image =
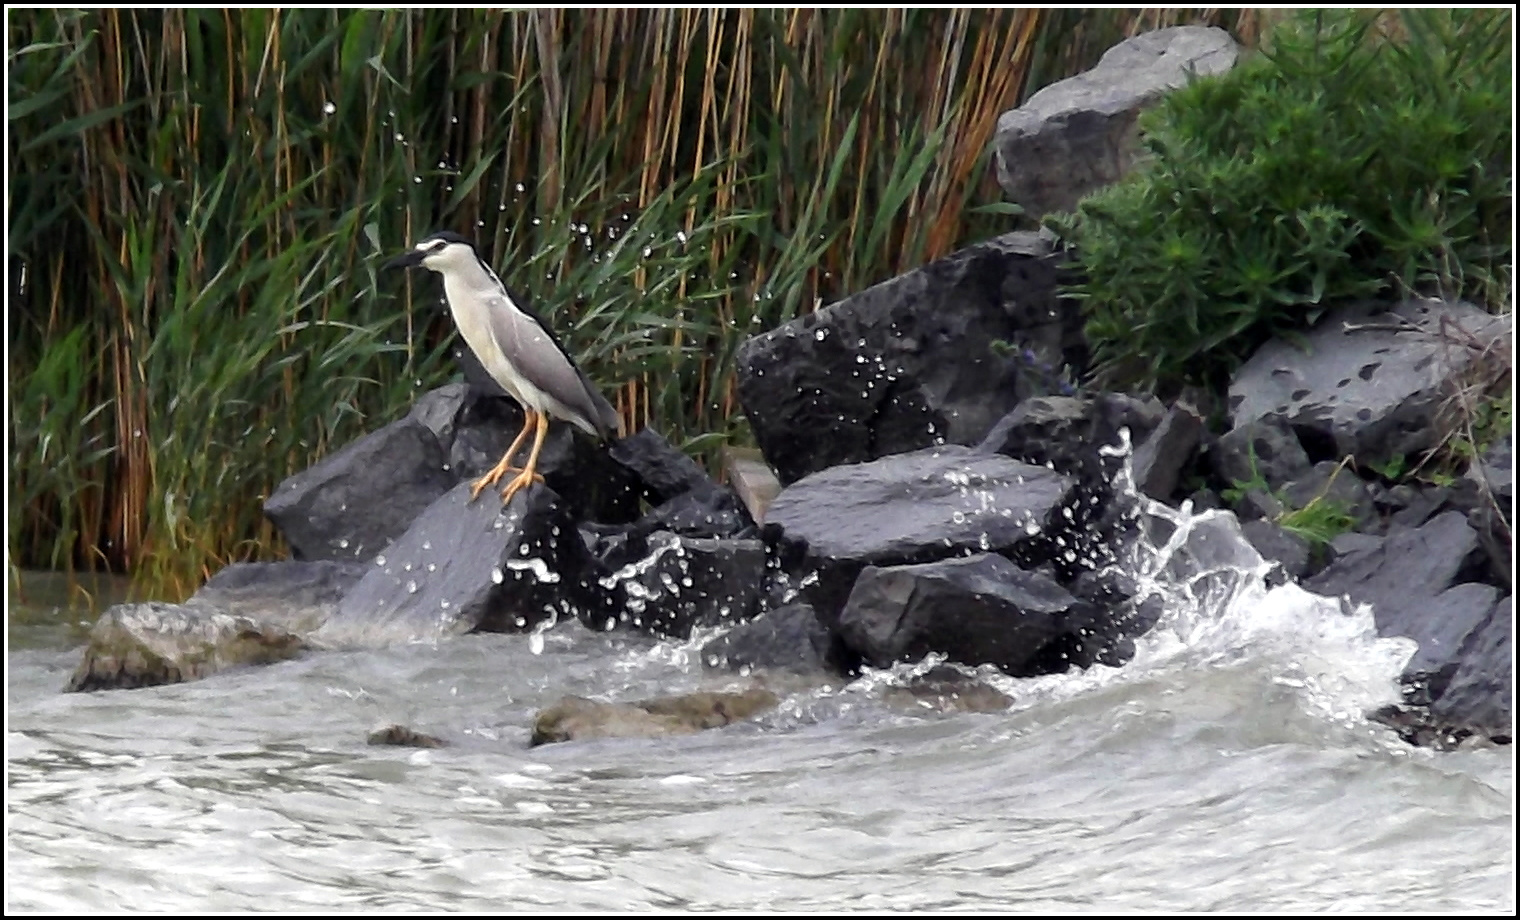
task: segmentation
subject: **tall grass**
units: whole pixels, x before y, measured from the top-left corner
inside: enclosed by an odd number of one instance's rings
[[[8,13],[9,108],[10,554],[21,565],[132,570],[158,593],[185,592],[222,563],[279,552],[259,505],[273,484],[351,438],[400,414],[415,394],[448,378],[450,326],[431,287],[376,277],[377,258],[436,228],[470,232],[506,279],[538,302],[634,429],[651,422],[696,453],[745,434],[733,395],[733,352],[744,338],[1002,228],[969,206],[998,200],[986,158],[997,116],[1039,86],[1094,61],[1112,37],[1180,18],[1221,18],[1214,12],[1103,11],[1082,16],[1038,10],[71,10],[35,9]]]

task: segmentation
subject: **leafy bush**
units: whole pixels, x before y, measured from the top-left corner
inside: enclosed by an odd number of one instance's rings
[[[1187,382],[1219,385],[1266,338],[1307,328],[1336,300],[1409,291],[1473,298],[1496,310],[1509,299],[1511,236],[1511,59],[1509,10],[1401,10],[1397,12],[1303,11],[1281,23],[1262,54],[1243,60],[1229,75],[1192,82],[1140,117],[1145,159],[1127,179],[1086,199],[1075,213],[1046,220],[1073,247],[1086,279],[1071,292],[1084,300],[1099,381],[1167,386]]]

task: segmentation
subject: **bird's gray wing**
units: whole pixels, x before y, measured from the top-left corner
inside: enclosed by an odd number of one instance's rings
[[[533,386],[551,395],[591,425],[597,437],[608,438],[619,435],[620,421],[617,412],[573,361],[558,341],[539,320],[520,303],[512,301],[505,295],[492,295],[489,306],[490,330],[497,346],[522,377]]]

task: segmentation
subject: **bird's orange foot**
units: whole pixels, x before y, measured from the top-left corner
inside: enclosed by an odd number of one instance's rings
[[[503,504],[508,503],[517,492],[533,484],[540,484],[544,483],[544,478],[535,471],[524,469],[508,483],[501,493]]]

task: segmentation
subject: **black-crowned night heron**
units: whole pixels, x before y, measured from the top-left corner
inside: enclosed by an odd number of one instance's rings
[[[385,268],[423,266],[442,275],[446,300],[462,337],[491,377],[522,405],[525,415],[523,427],[497,465],[473,483],[471,501],[487,486],[494,486],[506,472],[520,469],[509,465],[531,430],[535,439],[527,462],[501,492],[504,504],[519,490],[542,478],[535,469],[548,429],[548,415],[565,420],[601,440],[619,435],[619,415],[571,358],[546,323],[504,285],[464,236],[450,232],[437,232],[417,242],[412,250],[387,262]]]

